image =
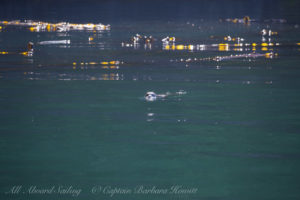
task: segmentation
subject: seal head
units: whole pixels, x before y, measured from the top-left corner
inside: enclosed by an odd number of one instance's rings
[[[156,93],[152,92],[147,92],[144,97],[146,97],[144,98],[148,101],[154,101],[158,98],[157,97]]]

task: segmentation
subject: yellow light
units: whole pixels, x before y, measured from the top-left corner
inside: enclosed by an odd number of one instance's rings
[[[188,49],[191,50],[195,49],[194,48],[194,46],[192,45],[188,45]]]
[[[31,27],[28,29],[32,32],[36,31],[36,27]]]
[[[245,24],[250,23],[250,17],[249,16],[245,16],[243,19],[244,23],[247,23]]]
[[[266,58],[270,58],[272,54],[270,53],[266,53],[265,56]]]
[[[48,32],[52,31],[51,30],[51,25],[49,24],[48,23],[47,27],[46,27]]]
[[[186,48],[185,47],[184,45],[176,45],[176,49],[178,50],[182,50]]]
[[[219,51],[228,51],[229,50],[229,46],[226,42],[225,44],[221,43],[219,45]]]

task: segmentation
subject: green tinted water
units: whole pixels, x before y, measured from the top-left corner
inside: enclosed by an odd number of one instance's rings
[[[207,51],[201,52],[175,51],[167,52],[156,46],[152,50],[121,48],[120,43],[135,33],[134,29],[143,30],[142,25],[138,24],[130,28],[130,33],[123,35],[124,29],[121,25],[111,32],[100,35],[97,43],[93,46],[85,40],[92,33],[69,33],[72,42],[69,48],[38,46],[33,59],[14,55],[1,55],[0,105],[1,109],[1,138],[0,143],[1,199],[262,199],[299,199],[300,138],[299,133],[300,90],[299,51],[296,47],[276,49],[280,56],[272,60],[261,57],[250,61],[241,59],[223,62],[193,63],[170,62],[171,59],[212,56],[233,53],[229,52]],[[196,33],[186,23],[169,25],[173,29],[165,30],[164,23],[157,23],[153,27],[162,27],[159,31],[152,27],[147,30],[158,38],[167,35],[178,34],[182,42],[209,43],[211,33],[220,37],[215,42],[222,42],[223,35],[230,34],[229,30],[234,30],[249,41],[260,41],[260,35],[255,35],[264,25],[258,24],[250,26],[212,23],[212,30],[208,33],[200,29]],[[72,66],[72,62],[105,60],[122,59],[126,64],[117,69],[104,69],[100,66],[80,68]],[[40,40],[59,37],[53,33],[30,33],[25,31],[27,37],[18,39],[20,46],[28,40]],[[284,31],[277,41],[296,42],[299,30],[286,26],[279,25],[274,29],[295,30],[294,34]],[[170,92],[174,95],[152,102],[145,101],[142,96],[148,91],[163,93]],[[137,187],[164,189],[169,189],[168,194],[142,194],[135,191]],[[177,194],[171,194],[170,187],[181,186],[187,189],[196,188],[196,192]],[[48,189],[54,187],[55,192],[48,194],[38,194],[27,190],[35,186],[40,189]],[[62,194],[57,190],[70,187],[81,190],[80,194],[72,196],[71,191]],[[130,190],[130,194],[111,194],[111,189]],[[11,195],[13,186],[22,186],[21,193]],[[11,30],[0,33],[2,38],[19,32]],[[13,45],[9,46],[9,41],[2,40],[3,44],[13,49]],[[186,91],[185,95],[175,95],[180,90]],[[209,26],[206,21],[203,26]]]

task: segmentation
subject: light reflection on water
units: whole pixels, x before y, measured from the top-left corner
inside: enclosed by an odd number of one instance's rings
[[[211,77],[217,76],[211,80],[217,83],[232,82],[243,84],[254,84],[257,80],[246,79],[238,81],[234,80],[241,78],[231,76],[226,80],[220,80],[219,74],[232,72],[243,75],[245,69],[262,70],[261,66],[266,62],[271,70],[273,64],[277,62],[285,51],[292,55],[297,55],[298,48],[280,46],[286,46],[287,42],[296,44],[298,37],[284,39],[284,25],[290,31],[290,25],[278,24],[272,25],[272,30],[278,30],[280,37],[276,35],[268,35],[261,37],[260,31],[265,24],[256,23],[246,26],[242,25],[200,21],[192,23],[188,22],[182,24],[168,23],[168,29],[164,30],[164,23],[155,22],[154,27],[162,27],[162,31],[152,30],[147,32],[147,36],[153,35],[153,43],[131,43],[130,41],[135,31],[130,29],[131,34],[123,34],[123,26],[112,26],[111,30],[94,32],[87,31],[53,32],[46,32],[32,33],[26,30],[7,27],[1,30],[2,38],[7,38],[2,48],[15,49],[11,46],[18,46],[32,40],[35,44],[33,57],[29,57],[18,55],[0,55],[2,63],[7,63],[14,66],[14,70],[10,69],[14,73],[7,73],[4,64],[1,68],[3,79],[17,79],[21,76],[13,77],[18,70],[28,72],[26,69],[29,65],[34,74],[24,73],[22,79],[33,80],[129,80],[135,81],[144,80],[150,81],[163,80],[182,80],[180,73],[185,71],[185,81],[203,81],[202,77],[196,78],[193,72],[198,73],[199,69],[203,69],[205,73],[209,73]],[[78,63],[105,62],[110,60],[117,60],[124,61],[125,65],[115,66],[78,66],[74,67],[72,63]],[[38,45],[37,42],[61,40],[61,39],[70,40],[70,44],[64,44]],[[162,44],[161,39],[168,35],[176,37],[176,44]],[[12,33],[16,36],[24,35],[12,44],[8,35]],[[273,83],[272,77],[257,81],[268,84]],[[201,30],[207,26],[212,27],[208,34],[203,34]],[[61,71],[65,74],[64,79],[60,78]],[[138,23],[135,27],[130,28],[140,30]],[[104,72],[107,70],[117,70],[112,73]],[[47,65],[47,74],[42,70]],[[162,67],[165,73],[159,74]],[[226,33],[223,29],[227,26],[226,30],[231,30]],[[275,61],[266,61],[272,57]],[[223,28],[220,33],[219,25]],[[191,35],[191,31],[198,33]],[[185,27],[187,31],[181,29]],[[295,29],[295,33],[300,31]],[[216,71],[209,70],[214,68]]]
[[[77,186],[83,188],[99,184],[115,186],[151,185],[155,186],[188,185],[199,188],[199,193],[193,196],[117,195],[111,199],[227,199],[295,199],[299,194],[299,91],[300,85],[299,54],[300,30],[295,21],[298,17],[296,1],[242,1],[152,1],[146,7],[147,1],[82,1],[72,6],[63,1],[38,1],[19,4],[12,0],[0,7],[2,16],[13,17],[21,16],[25,18],[34,13],[37,20],[52,21],[49,27],[31,29],[22,27],[1,25],[0,34],[0,55],[1,149],[2,153],[1,168],[5,175],[0,183],[0,196],[13,185],[29,185],[46,186],[56,184]],[[72,23],[111,23],[111,30],[96,30],[92,29],[57,31],[52,25],[65,18]],[[144,96],[149,90],[164,96],[153,101],[146,101]],[[94,195],[86,192],[79,199],[103,199],[110,197]],[[33,55],[26,54],[28,41],[35,43]],[[63,196],[43,195],[44,199],[59,199]],[[281,20],[283,16],[292,16],[293,22]],[[136,34],[143,36],[138,42],[131,41]],[[66,44],[49,44],[60,40],[69,40]],[[256,22],[242,17],[249,14]],[[162,42],[168,36],[177,39]],[[274,16],[279,19],[262,19]],[[39,194],[31,198],[41,198]],[[11,198],[7,194],[3,199]],[[68,28],[61,24],[61,29]],[[283,13],[290,10],[294,12]]]

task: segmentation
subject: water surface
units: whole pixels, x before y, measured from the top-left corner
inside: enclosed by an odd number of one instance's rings
[[[1,51],[24,52],[29,41],[35,42],[34,55],[30,57],[16,54],[0,55],[0,123],[1,141],[0,168],[1,172],[0,191],[1,199],[227,199],[299,199],[299,145],[300,77],[299,64],[299,29],[297,25],[299,3],[275,1],[268,7],[271,1],[249,1],[245,4],[239,3],[234,12],[222,13],[219,17],[215,17],[224,4],[219,5],[213,1],[204,3],[213,10],[198,16],[199,2],[181,3],[165,13],[160,8],[155,15],[155,4],[150,5],[145,15],[140,15],[147,7],[138,8],[134,1],[108,1],[92,4],[84,4],[83,11],[98,9],[100,14],[86,12],[76,15],[82,3],[74,3],[67,12],[67,0],[56,11],[50,2],[42,3],[38,1],[33,4],[23,1],[24,7],[5,3],[3,20],[31,18],[56,23],[63,20],[75,23],[111,23],[111,31],[30,32],[27,28],[4,26],[0,33]],[[272,43],[289,44],[264,50],[257,46],[256,53],[274,52],[279,55],[271,60],[265,57],[233,59],[221,62],[209,61],[181,62],[180,60],[251,53],[252,49],[240,51],[220,51],[216,49],[201,51],[177,50],[163,50],[161,39],[167,36],[175,36],[178,44],[215,44],[224,43],[224,36],[243,37],[247,43],[263,43],[259,32],[263,29],[271,29],[279,34],[270,38]],[[197,192],[192,194],[116,194],[111,197],[109,193],[92,191],[99,186],[132,190],[137,187],[168,189],[175,185],[187,188],[197,188]],[[47,188],[71,187],[83,189],[78,197],[67,194],[28,194],[28,189],[32,186]],[[151,47],[122,47],[121,42],[129,42],[136,33],[153,36],[156,40]],[[171,96],[148,103],[142,98],[147,91],[162,93],[171,92]],[[249,25],[218,21],[220,19],[242,17],[246,15],[258,20]],[[60,45],[38,45],[39,41],[70,40],[70,44]],[[6,194],[14,186],[23,186],[24,194]],[[263,21],[272,18],[287,18],[287,23],[272,23]],[[119,66],[99,64],[101,61],[123,61]],[[262,2],[253,9],[245,10],[252,2]],[[134,7],[128,8],[122,7],[126,2]],[[116,9],[116,13],[108,11],[107,7]],[[234,1],[227,1],[226,6],[232,6]],[[13,14],[17,8],[21,11],[19,15]],[[187,93],[180,95],[175,93],[181,90]],[[44,5],[40,12],[36,5]],[[84,64],[97,61],[96,65]],[[93,37],[94,41],[88,41],[88,37]],[[43,15],[41,11],[45,11],[48,15]]]

